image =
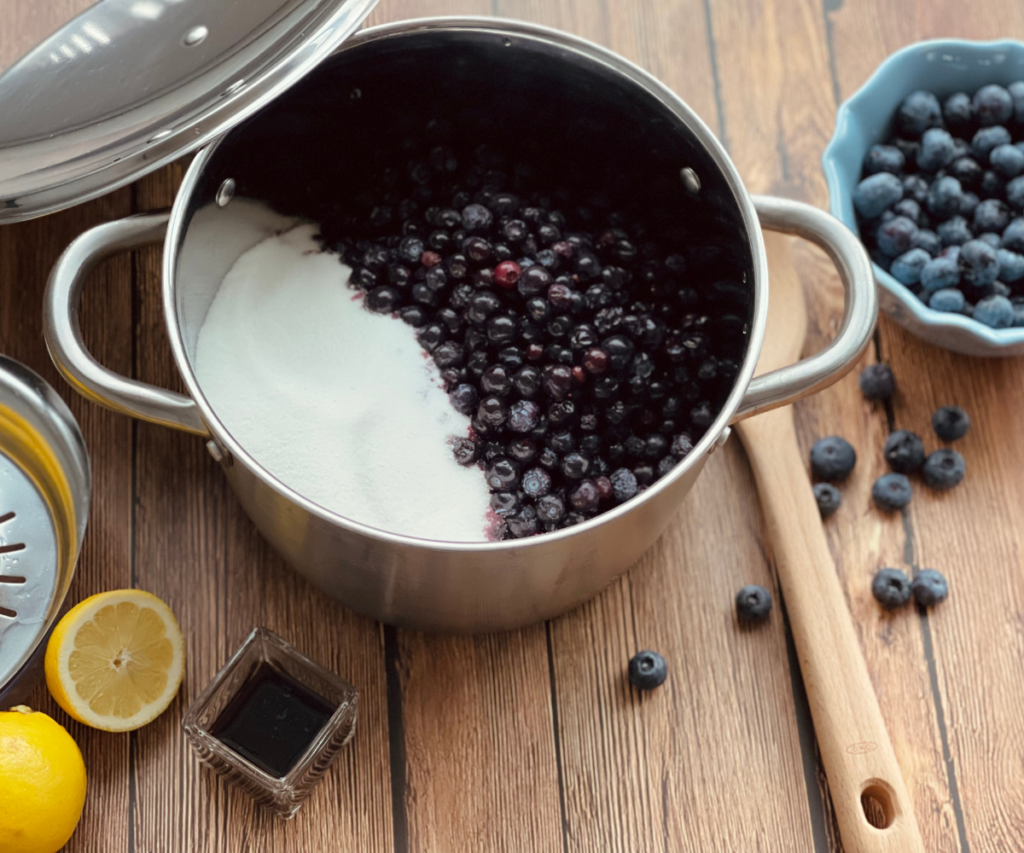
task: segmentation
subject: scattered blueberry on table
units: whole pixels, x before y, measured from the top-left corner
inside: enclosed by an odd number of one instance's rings
[[[830,483],[824,482],[813,485],[813,491],[822,520],[827,518],[835,513],[841,503],[841,494],[837,488]]]
[[[896,385],[894,375],[889,365],[882,363],[876,363],[867,366],[862,371],[859,378],[859,386],[865,398],[871,400],[881,400],[888,399],[894,394]]]
[[[667,663],[662,655],[654,651],[646,650],[637,653],[628,663],[628,678],[630,683],[639,690],[645,691],[654,689],[663,684],[667,677],[668,672]]]
[[[970,419],[965,410],[958,406],[943,406],[936,410],[932,417],[932,427],[938,437],[944,441],[951,442],[962,438],[968,431],[970,427]]]
[[[741,622],[750,623],[760,623],[766,621],[769,617],[772,606],[772,597],[769,591],[760,585],[746,585],[738,592],[735,599],[737,615]]]
[[[944,576],[939,572],[933,569],[923,569],[916,575],[911,584],[911,590],[917,604],[923,607],[930,607],[942,602],[948,597],[948,584]]]
[[[919,436],[908,430],[896,430],[889,435],[884,445],[883,454],[885,459],[892,471],[902,474],[911,474],[921,469],[925,459],[925,455],[923,442]]]
[[[872,146],[864,158],[862,178],[852,193],[862,239],[875,262],[935,311],[966,315],[994,329],[1024,326],[1024,80],[1006,87],[990,84],[973,93],[951,93],[941,102],[935,93],[915,90],[902,101],[893,118],[892,133],[885,143]]]
[[[891,568],[883,568],[876,573],[871,586],[873,596],[886,610],[895,610],[907,604],[911,596],[911,581],[902,570]]]
[[[811,468],[814,477],[820,480],[831,481],[842,481],[848,477],[856,462],[856,453],[851,444],[839,436],[829,436],[819,440],[813,445],[810,458]]]
[[[894,512],[908,505],[912,497],[912,490],[910,482],[905,475],[898,473],[889,473],[878,478],[872,488],[872,497],[876,505],[884,511]]]
[[[922,468],[922,474],[927,486],[937,490],[944,490],[952,488],[960,483],[965,475],[965,462],[962,456],[957,451],[947,448],[941,448],[928,455]]]

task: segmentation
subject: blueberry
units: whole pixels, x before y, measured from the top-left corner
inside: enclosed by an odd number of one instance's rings
[[[1014,114],[1015,120],[1019,123],[1024,122],[1024,81],[1017,81],[1010,84],[1007,88],[1013,102]]]
[[[962,188],[967,189],[975,189],[980,186],[984,170],[972,156],[964,156],[956,159],[948,166],[946,173],[960,181]]]
[[[897,216],[881,224],[876,231],[876,240],[878,247],[882,252],[890,257],[895,257],[908,251],[912,246],[913,239],[916,235],[918,228],[909,218]]]
[[[922,569],[917,574],[911,584],[911,591],[918,605],[925,608],[937,605],[948,597],[948,584],[944,576],[938,571],[931,569]]]
[[[918,225],[922,219],[922,213],[920,204],[912,198],[904,198],[892,207],[892,212],[897,216],[905,217]]]
[[[891,368],[886,363],[876,363],[867,366],[861,372],[859,379],[859,386],[865,398],[871,400],[889,399],[895,391],[895,379]]]
[[[740,621],[746,623],[760,623],[768,620],[772,606],[772,597],[769,591],[760,585],[746,585],[736,595],[735,602],[737,615]]]
[[[630,661],[628,667],[628,680],[636,688],[643,691],[655,689],[665,681],[668,673],[666,660],[659,654],[653,651],[640,651]]]
[[[964,192],[961,196],[960,204],[958,210],[960,216],[972,219],[975,211],[980,201],[979,197],[974,192]]]
[[[913,248],[896,258],[890,268],[890,273],[901,283],[905,285],[917,284],[920,279],[922,269],[931,259],[929,254],[922,248]]]
[[[933,259],[926,264],[922,270],[920,278],[920,283],[927,292],[931,293],[941,289],[954,287],[959,283],[960,275],[957,262],[947,257],[939,257]]]
[[[366,307],[371,311],[381,313],[388,313],[396,310],[399,306],[401,298],[399,291],[395,287],[388,285],[382,285],[374,288],[366,295],[365,302]]]
[[[962,245],[958,257],[958,264],[962,282],[975,287],[984,287],[989,285],[998,278],[1000,268],[996,249],[984,241],[980,240],[970,240]]]
[[[908,430],[896,430],[889,435],[884,446],[883,455],[890,468],[897,473],[906,474],[913,473],[920,469],[923,464],[925,456],[923,442],[919,436]]]
[[[912,138],[918,137],[929,128],[937,127],[941,124],[942,116],[940,104],[934,94],[926,91],[919,90],[909,94],[900,104],[895,117],[895,125],[899,134],[905,137]]]
[[[957,406],[945,406],[936,410],[932,417],[932,427],[938,437],[944,441],[951,442],[962,438],[968,431],[970,427],[970,419],[965,410]]]
[[[493,217],[491,211],[481,204],[470,204],[463,208],[461,215],[461,224],[464,230],[471,233],[476,233],[486,231],[492,223]]]
[[[997,254],[999,265],[1000,273],[999,277],[1002,281],[1010,283],[1017,281],[1024,278],[1024,255],[1004,249],[998,249]]]
[[[1017,177],[1010,181],[1006,186],[1005,192],[1007,201],[1012,209],[1018,212],[1024,211],[1024,177]]]
[[[831,436],[817,440],[812,448],[810,459],[812,473],[816,479],[830,481],[842,481],[848,477],[856,462],[856,453],[853,447],[843,438],[836,436]]]
[[[452,443],[453,456],[460,465],[467,466],[477,461],[479,449],[476,443],[468,438],[455,438]]]
[[[872,497],[877,506],[884,511],[891,512],[904,507],[910,502],[912,495],[910,482],[905,475],[897,473],[889,473],[878,478],[872,488]]]
[[[972,140],[971,146],[975,157],[980,164],[987,163],[992,150],[1001,145],[1009,144],[1013,141],[1009,133],[1002,125],[992,127],[983,127],[976,132]]]
[[[972,112],[975,118],[982,127],[1002,124],[1014,115],[1014,102],[1009,92],[1000,85],[990,84],[979,89],[974,95],[972,101]]]
[[[487,484],[491,489],[507,491],[517,485],[519,481],[519,470],[516,464],[507,458],[499,456],[490,462],[485,473]]]
[[[971,107],[971,98],[967,93],[959,92],[948,97],[942,106],[942,112],[946,125],[951,128],[965,128],[973,119],[973,113]]]
[[[920,248],[927,252],[930,256],[935,257],[941,251],[942,245],[938,236],[934,231],[920,227],[913,241],[914,248]]]
[[[1002,177],[1009,179],[1017,177],[1024,169],[1024,152],[1013,145],[1004,144],[996,147],[990,152],[989,159],[992,170]]]
[[[943,490],[952,488],[961,482],[965,475],[965,463],[963,457],[956,451],[949,448],[941,448],[928,455],[922,469],[922,475],[927,485],[934,489]]]
[[[903,186],[899,178],[887,172],[880,172],[866,178],[857,185],[853,193],[853,201],[858,212],[866,219],[875,219],[887,208],[901,199],[903,195]]]
[[[1014,320],[1014,310],[1008,298],[1002,295],[992,295],[985,298],[976,303],[973,315],[974,319],[983,324],[992,328],[999,329],[1012,327]]]
[[[1014,314],[1014,327],[1024,327],[1024,302],[1019,298],[1015,298],[1012,302]]]
[[[1024,217],[1019,217],[1012,220],[1003,231],[1002,236],[1003,248],[1018,253],[1024,253]],[[1022,199],[1024,199],[1024,179],[1021,179]]]
[[[556,524],[564,518],[565,514],[565,508],[564,503],[561,498],[556,495],[549,494],[539,498],[536,502],[536,511],[539,519],[543,522],[550,524]]]
[[[978,191],[981,197],[985,199],[994,199],[1001,198],[1005,195],[1006,183],[1001,177],[991,170],[987,170],[983,172],[981,183]]]
[[[973,233],[964,217],[960,215],[955,215],[937,226],[936,233],[941,242],[943,247],[955,245],[961,245],[973,238]]]
[[[614,471],[609,478],[611,482],[615,499],[621,502],[629,499],[636,495],[638,490],[638,484],[637,479],[633,472],[627,468],[621,468]]]
[[[945,167],[954,159],[954,148],[953,139],[949,132],[939,127],[932,127],[924,132],[921,138],[920,146],[917,156],[917,163],[920,169],[930,172],[934,172]]]
[[[965,298],[962,292],[955,288],[943,288],[931,294],[928,304],[933,310],[949,313],[957,313],[961,312],[964,306]]]
[[[927,209],[933,215],[941,218],[945,218],[954,214],[958,211],[961,203],[962,190],[961,183],[955,178],[947,176],[940,178],[933,182],[928,191],[926,202]]]
[[[996,199],[987,199],[980,202],[974,212],[973,223],[975,233],[990,232],[1002,232],[1010,222],[1010,210],[1003,201]]]
[[[528,497],[537,498],[544,496],[550,492],[552,481],[551,475],[543,468],[539,467],[535,467],[528,470],[522,475],[521,482],[521,487],[523,491]]]
[[[569,502],[576,509],[582,511],[592,511],[597,509],[600,499],[600,491],[593,479],[583,479],[569,495]]]
[[[902,184],[904,197],[909,198],[915,201],[919,204],[924,204],[930,184],[919,175],[909,175],[903,178]]]
[[[873,596],[886,610],[895,610],[907,604],[911,596],[911,581],[903,571],[891,568],[883,568],[876,573],[871,586]]]
[[[838,508],[841,502],[841,494],[837,488],[829,483],[822,482],[814,485],[813,490],[820,514],[823,519],[832,515]]]
[[[979,235],[977,239],[981,240],[997,250],[1001,249],[1002,245],[1002,241],[1001,237],[998,233],[990,232],[986,232]]]
[[[529,433],[540,423],[541,413],[540,406],[535,402],[528,400],[519,400],[510,405],[508,419],[508,430],[519,433]]]
[[[869,175],[881,172],[888,172],[899,176],[904,170],[905,158],[903,153],[899,148],[889,145],[873,145],[865,157],[864,166],[864,173]]]

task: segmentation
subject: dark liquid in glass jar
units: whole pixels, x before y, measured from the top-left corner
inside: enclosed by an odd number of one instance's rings
[[[327,723],[336,709],[325,699],[285,673],[266,663],[257,668],[212,725],[210,733],[227,746],[272,776],[280,778],[286,775]]]

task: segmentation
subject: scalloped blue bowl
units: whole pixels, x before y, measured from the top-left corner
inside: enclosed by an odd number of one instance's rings
[[[1024,43],[1011,40],[979,42],[960,40],[935,40],[915,43],[891,55],[850,99],[839,107],[834,135],[824,153],[822,161],[829,191],[831,213],[859,235],[851,194],[861,176],[863,159],[869,147],[886,139],[893,114],[905,96],[916,89],[933,90],[940,99],[961,90],[970,94],[987,83],[1007,84],[1024,78]],[[936,346],[967,355],[992,357],[1024,354],[1024,327],[993,329],[964,316],[932,310],[882,268],[874,265],[881,309],[910,332]]]

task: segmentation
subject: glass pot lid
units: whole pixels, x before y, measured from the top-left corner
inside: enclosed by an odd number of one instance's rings
[[[30,51],[0,76],[0,206],[0,224],[31,218],[102,195],[193,150],[248,117],[302,77],[358,28],[378,0],[101,0]]]

